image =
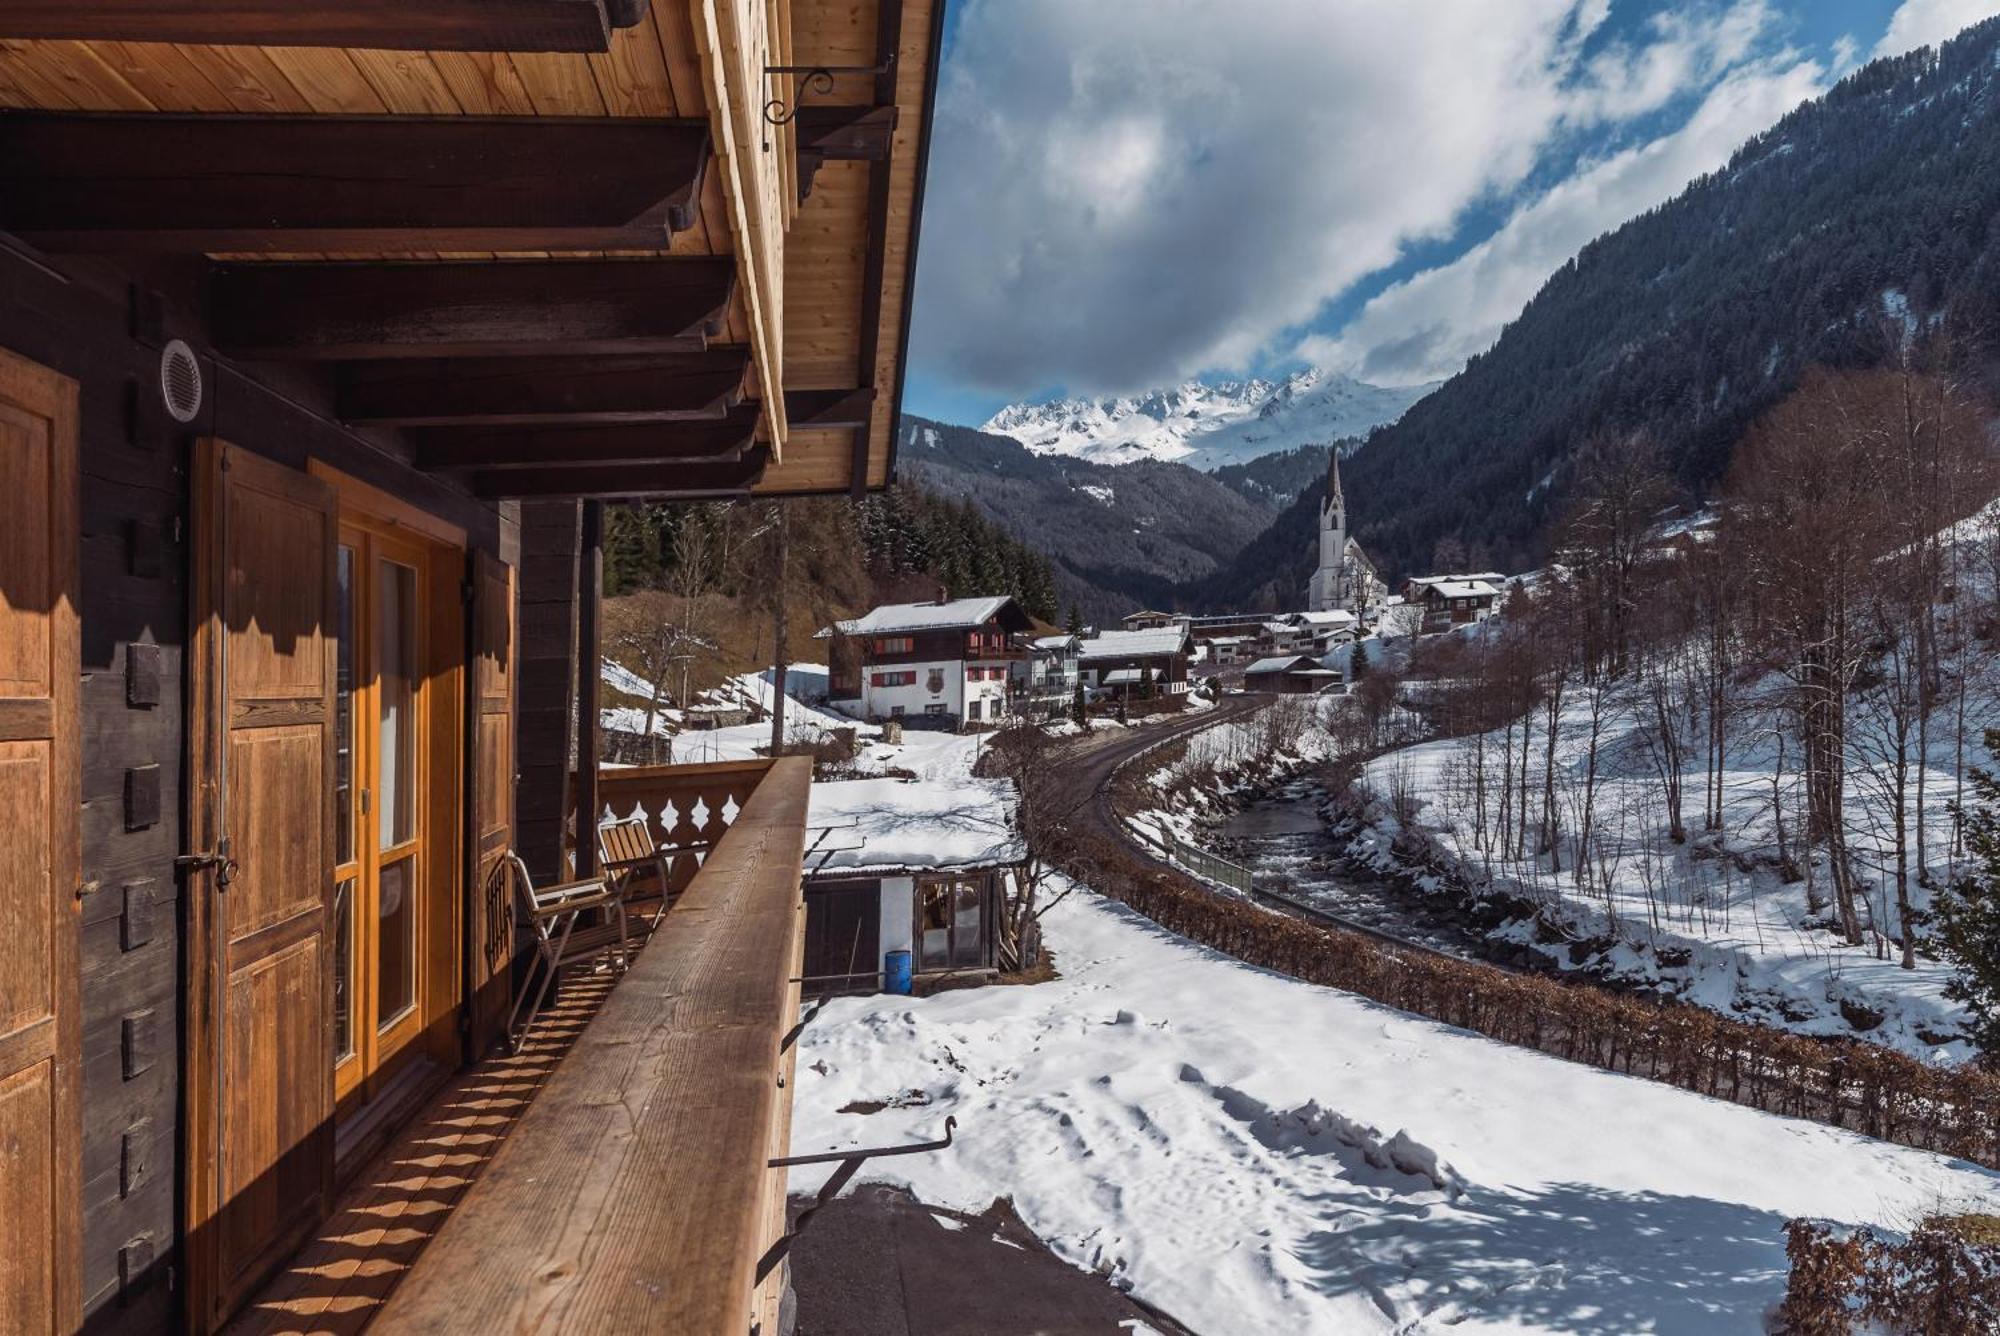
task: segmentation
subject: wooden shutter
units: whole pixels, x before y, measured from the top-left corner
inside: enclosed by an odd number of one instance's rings
[[[510,872],[503,857],[513,840],[514,758],[513,701],[515,631],[514,569],[484,551],[473,552],[472,668],[469,701],[473,717],[468,731],[473,753],[469,885],[472,889],[470,958],[471,968],[471,1057],[481,1056],[500,1035],[508,1007],[513,926]]]
[[[77,509],[77,388],[75,382],[0,350],[0,1223],[0,1331],[27,1333],[72,1331],[80,1320],[80,1193],[78,922],[79,794],[76,705],[80,668],[76,595]]]
[[[190,953],[189,1210],[193,1324],[199,1331],[223,1319],[325,1214],[332,1187],[331,972],[326,958],[332,893],[336,501],[328,484],[218,441],[204,440],[197,453],[194,542],[194,838],[198,851],[227,853],[235,867],[209,867],[189,875]]]

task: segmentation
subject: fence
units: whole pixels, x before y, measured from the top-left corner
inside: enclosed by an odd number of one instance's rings
[[[1227,860],[1179,837],[1163,824],[1156,835],[1137,822],[1132,822],[1130,829],[1169,860],[1194,875],[1239,891],[1246,895],[1255,895],[1254,874],[1250,868]]]
[[[1123,903],[1167,930],[1244,961],[1314,984],[1333,987],[1505,1042],[1610,1071],[1642,1077],[1772,1113],[1805,1118],[2000,1169],[2000,1075],[1975,1066],[1932,1067],[1892,1050],[1860,1041],[1814,1038],[1729,1017],[1691,1004],[1612,993],[1592,985],[1512,973],[1491,965],[1393,944],[1333,925],[1265,911],[1246,899],[1219,896],[1183,872],[1149,865],[1113,834],[1074,832],[1039,853],[1079,882]]]

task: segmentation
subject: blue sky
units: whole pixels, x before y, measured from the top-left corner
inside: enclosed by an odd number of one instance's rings
[[[2000,10],[1997,0],[1048,0],[950,0],[918,274],[905,407],[921,415],[975,424],[1011,400],[1127,393],[1186,379],[1281,373],[1310,362],[1391,385],[1441,378],[1489,343],[1550,272],[1587,240],[1670,196],[1748,137],[1870,58],[1935,41]]]

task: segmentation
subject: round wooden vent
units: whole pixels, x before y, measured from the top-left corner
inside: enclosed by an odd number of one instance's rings
[[[167,411],[174,420],[184,424],[194,421],[200,410],[203,393],[202,377],[198,360],[189,346],[183,340],[173,339],[162,350],[160,369],[160,387]]]

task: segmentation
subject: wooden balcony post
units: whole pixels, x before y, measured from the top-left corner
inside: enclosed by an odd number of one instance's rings
[[[521,506],[521,536],[517,734],[516,846],[537,882],[565,880],[564,832],[568,811],[574,716],[571,705],[575,683],[580,515],[577,501],[528,501]]]
[[[599,861],[595,830],[601,806],[599,798],[600,721],[602,556],[603,502],[589,499],[581,505],[581,528],[578,564],[576,666],[576,787],[575,876],[595,875]]]

